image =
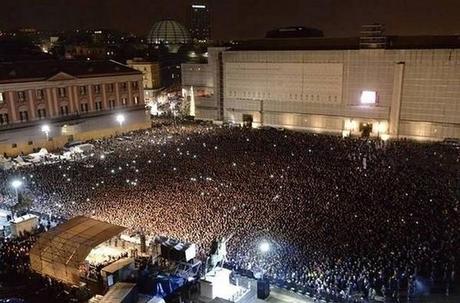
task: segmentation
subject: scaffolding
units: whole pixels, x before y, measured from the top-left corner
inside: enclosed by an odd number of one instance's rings
[[[30,255],[31,269],[45,276],[49,276],[64,282],[72,284],[78,284],[80,280],[79,268],[93,248],[102,243],[118,235],[126,228],[83,216],[78,216],[42,234],[30,251]]]

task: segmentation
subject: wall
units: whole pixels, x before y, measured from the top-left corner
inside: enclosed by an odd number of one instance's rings
[[[47,140],[42,135],[42,138],[34,138],[31,142],[33,144],[28,145],[29,139],[22,139],[15,140],[16,147],[13,147],[12,142],[6,143],[0,143],[0,155],[15,156],[21,154],[29,154],[35,151],[34,149],[46,148],[50,152],[54,150],[60,149],[73,138],[74,141],[85,141],[95,139],[100,139],[105,138],[122,133],[142,129],[146,129],[151,127],[151,122],[147,119],[135,122],[124,125],[122,127],[118,126],[87,129],[81,131],[77,128],[75,133],[71,135],[57,135],[52,137],[52,140]]]
[[[208,64],[182,64],[182,85],[184,97],[188,98],[195,105],[195,119],[200,120],[221,120],[220,114],[219,112],[221,96],[220,87],[221,82],[220,77],[220,55],[226,48],[212,47],[208,49]]]
[[[396,136],[420,139],[441,139],[447,137],[460,137],[460,50],[341,50],[337,51],[227,51],[223,53],[224,67],[224,120],[240,122],[243,114],[252,114],[256,123],[322,131],[342,132],[345,128],[345,122],[352,119],[357,126],[361,122],[376,123],[389,123],[391,106],[400,106],[399,120],[394,123],[397,127]],[[378,98],[376,105],[366,106],[360,105],[360,97],[363,90],[376,90]],[[400,101],[395,86],[399,61],[404,63]],[[382,133],[374,131],[375,136]]]

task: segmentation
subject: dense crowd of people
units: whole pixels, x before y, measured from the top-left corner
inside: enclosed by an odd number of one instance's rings
[[[16,171],[1,172],[0,185],[3,196],[12,195],[9,183],[13,178],[23,178],[24,185],[34,196],[33,210],[44,214],[65,218],[84,215],[128,227],[131,231],[142,231],[151,235],[165,235],[198,244],[202,254],[208,251],[214,238],[235,234],[228,243],[228,265],[236,269],[262,273],[277,284],[308,289],[320,294],[348,299],[356,297],[371,299],[377,295],[383,295],[397,299],[401,288],[408,288],[416,276],[425,276],[449,285],[454,275],[455,256],[459,253],[460,218],[458,197],[460,162],[459,150],[437,143],[423,144],[402,140],[388,142],[274,130],[250,130],[191,124],[180,124],[135,132],[124,137],[92,142],[96,147],[93,155],[83,160],[23,168]],[[263,242],[269,244],[269,251],[260,251],[259,246]]]

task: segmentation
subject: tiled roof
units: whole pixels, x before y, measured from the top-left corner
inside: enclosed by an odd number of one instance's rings
[[[142,74],[138,71],[115,61],[86,61],[64,60],[42,60],[40,61],[27,61],[5,62],[0,63],[0,83],[11,83],[37,81],[44,81],[60,73],[65,73],[76,78],[84,78],[108,76],[121,75]]]

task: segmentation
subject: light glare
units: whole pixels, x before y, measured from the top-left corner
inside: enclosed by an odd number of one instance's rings
[[[361,104],[375,104],[376,102],[377,96],[375,91],[371,91],[365,90],[366,91],[362,91],[360,100],[361,102]]]

